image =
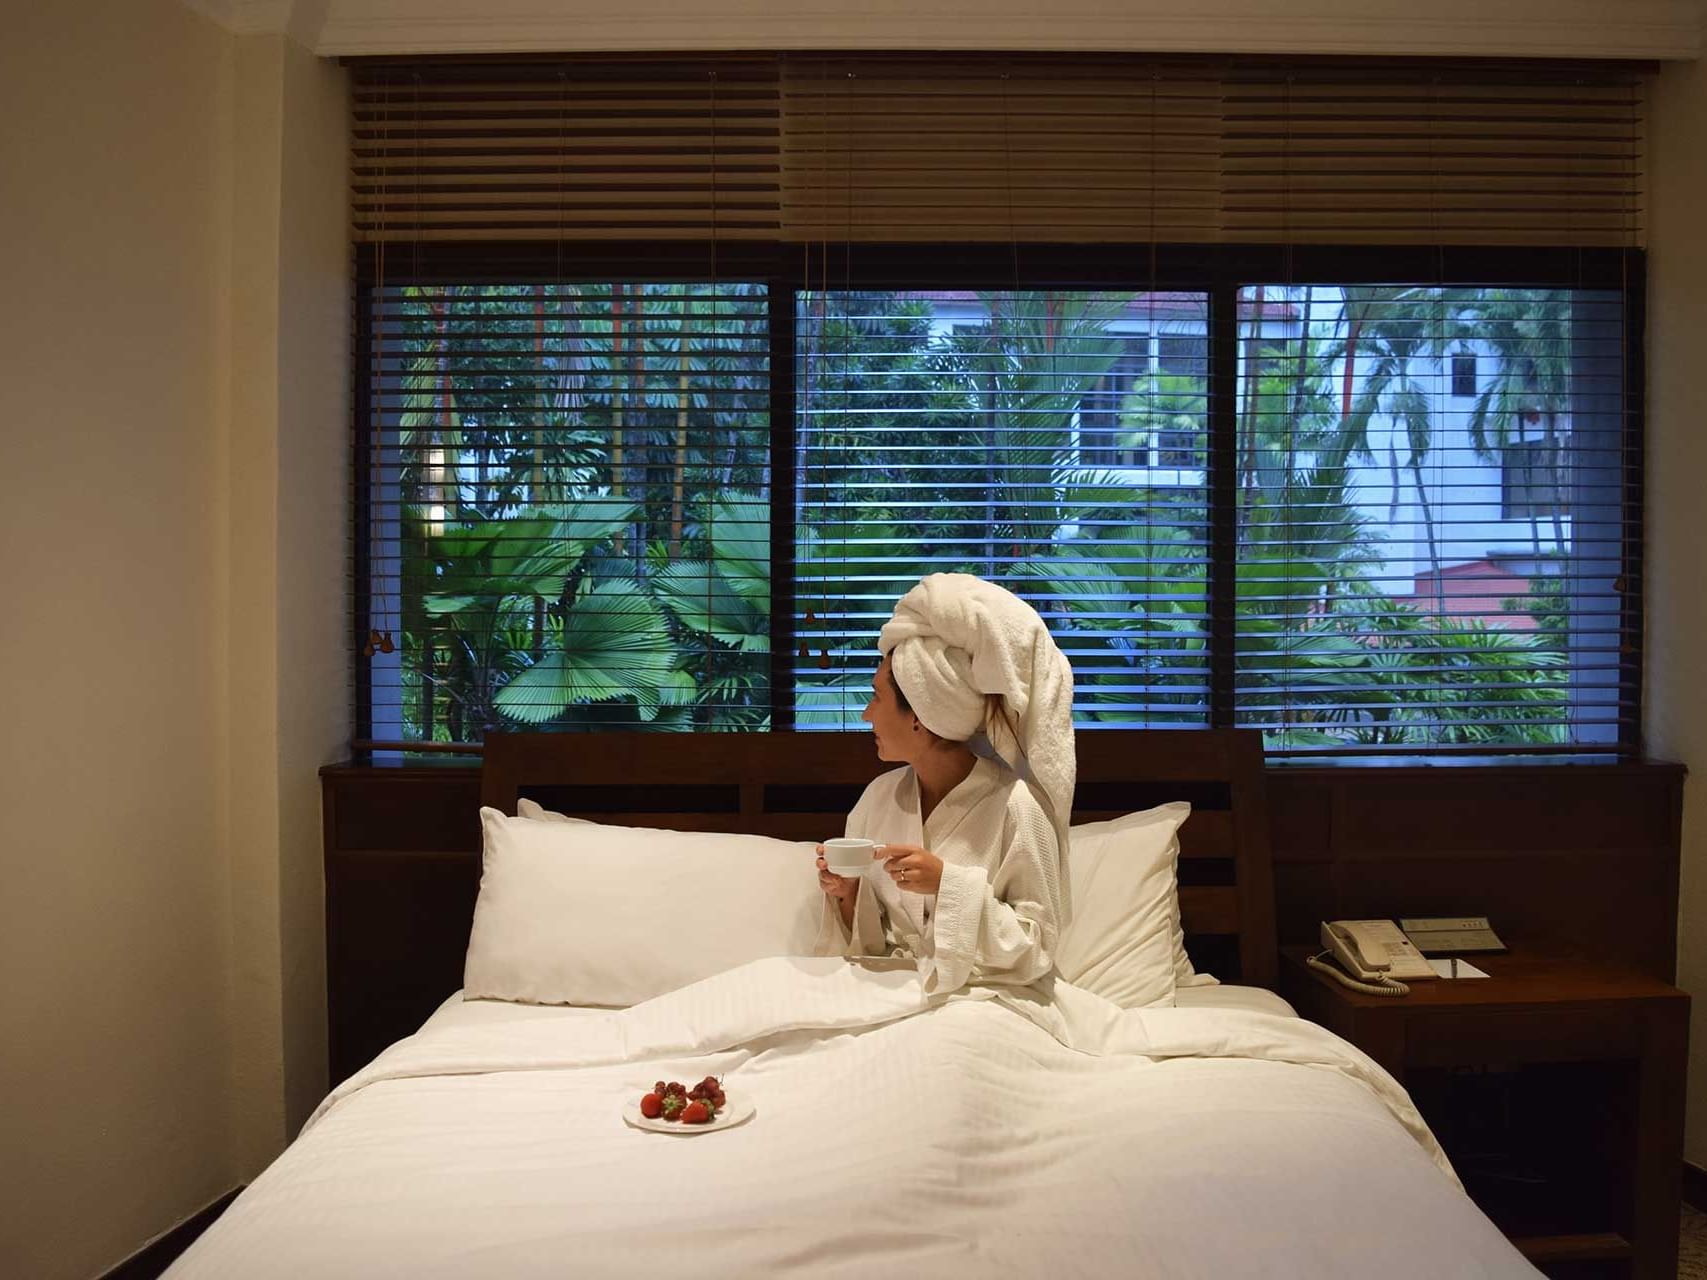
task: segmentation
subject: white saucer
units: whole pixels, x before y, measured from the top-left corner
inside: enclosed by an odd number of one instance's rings
[[[704,1124],[695,1124],[646,1118],[640,1112],[639,1099],[635,1098],[624,1105],[623,1118],[630,1126],[648,1131],[673,1134],[695,1134],[719,1131],[740,1125],[755,1114],[756,1108],[750,1099],[731,1100],[711,1121]]]

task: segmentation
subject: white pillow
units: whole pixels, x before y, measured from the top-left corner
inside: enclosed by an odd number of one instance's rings
[[[1177,890],[1178,828],[1190,815],[1189,803],[1175,802],[1106,821],[1071,828],[1068,871],[1073,913],[1058,945],[1057,968],[1066,979],[1128,1008],[1172,1004],[1175,987],[1213,984],[1215,978],[1195,974],[1185,953]]]
[[[524,819],[563,823],[591,824],[588,820],[545,809],[535,801],[527,798],[519,798],[517,802],[517,816]]]
[[[1146,932],[1146,900],[1152,907],[1158,892],[1166,892],[1170,917],[1170,943],[1175,987],[1199,987],[1219,985],[1216,976],[1196,973],[1186,951],[1177,891],[1178,828],[1189,816],[1190,806],[1183,801],[1117,819],[1073,828],[1069,858],[1076,913],[1093,917],[1089,923],[1076,930],[1071,922],[1067,934],[1074,936],[1075,968],[1081,964],[1079,949],[1097,950],[1092,938],[1100,934],[1105,949],[1127,934],[1136,954],[1148,956],[1138,935]],[[517,805],[519,817],[559,823],[584,823],[589,821],[546,809],[531,799],[521,798]],[[1112,897],[1094,904],[1099,910],[1079,894],[1080,877],[1106,883]],[[1123,975],[1113,981],[1116,988],[1144,986],[1137,976],[1116,965]],[[1100,868],[1105,856],[1123,859],[1122,866],[1107,880]],[[1165,891],[1147,881],[1156,875],[1169,881]],[[1164,833],[1171,847],[1161,850],[1154,844]],[[1149,821],[1150,815],[1163,815],[1159,822]],[[1133,965],[1141,967],[1144,961],[1134,957]],[[1176,809],[1182,810],[1177,818],[1170,818]]]
[[[822,909],[812,845],[746,835],[682,832],[508,817],[496,809],[482,808],[483,872],[465,963],[464,997],[551,1004],[625,1007],[760,957],[811,954]]]

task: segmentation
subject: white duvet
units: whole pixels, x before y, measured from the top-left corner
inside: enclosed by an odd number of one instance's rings
[[[1402,1089],[1352,1046],[1300,1019],[1228,1008],[1126,1010],[1060,993],[1080,1053],[992,999],[926,999],[912,970],[782,958],[745,966],[622,1012],[430,1023],[332,1092],[298,1138],[168,1273],[172,1280],[212,1277],[576,1277],[919,1276],[1366,1277],[1535,1277],[1535,1272],[1466,1198]],[[620,1108],[659,1077],[695,1081],[709,1072],[758,1108],[746,1125],[690,1137],[644,1133],[623,1124]]]

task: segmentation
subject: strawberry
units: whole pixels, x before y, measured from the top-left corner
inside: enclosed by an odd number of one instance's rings
[[[641,1100],[640,1109],[642,1116],[649,1119],[657,1119],[662,1111],[663,1101],[656,1091],[645,1095]]]
[[[692,1124],[701,1124],[708,1123],[711,1118],[712,1113],[708,1106],[705,1102],[697,1100],[688,1104],[681,1112],[681,1122]]]
[[[662,1102],[662,1118],[668,1121],[674,1121],[681,1118],[685,1104],[684,1095],[672,1093],[666,1096]]]

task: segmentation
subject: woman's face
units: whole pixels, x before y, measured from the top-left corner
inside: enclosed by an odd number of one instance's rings
[[[920,738],[924,736],[913,729],[917,719],[912,712],[902,708],[897,697],[896,686],[891,674],[888,654],[884,656],[874,676],[872,696],[861,717],[872,726],[879,758],[884,761],[910,762]]]

